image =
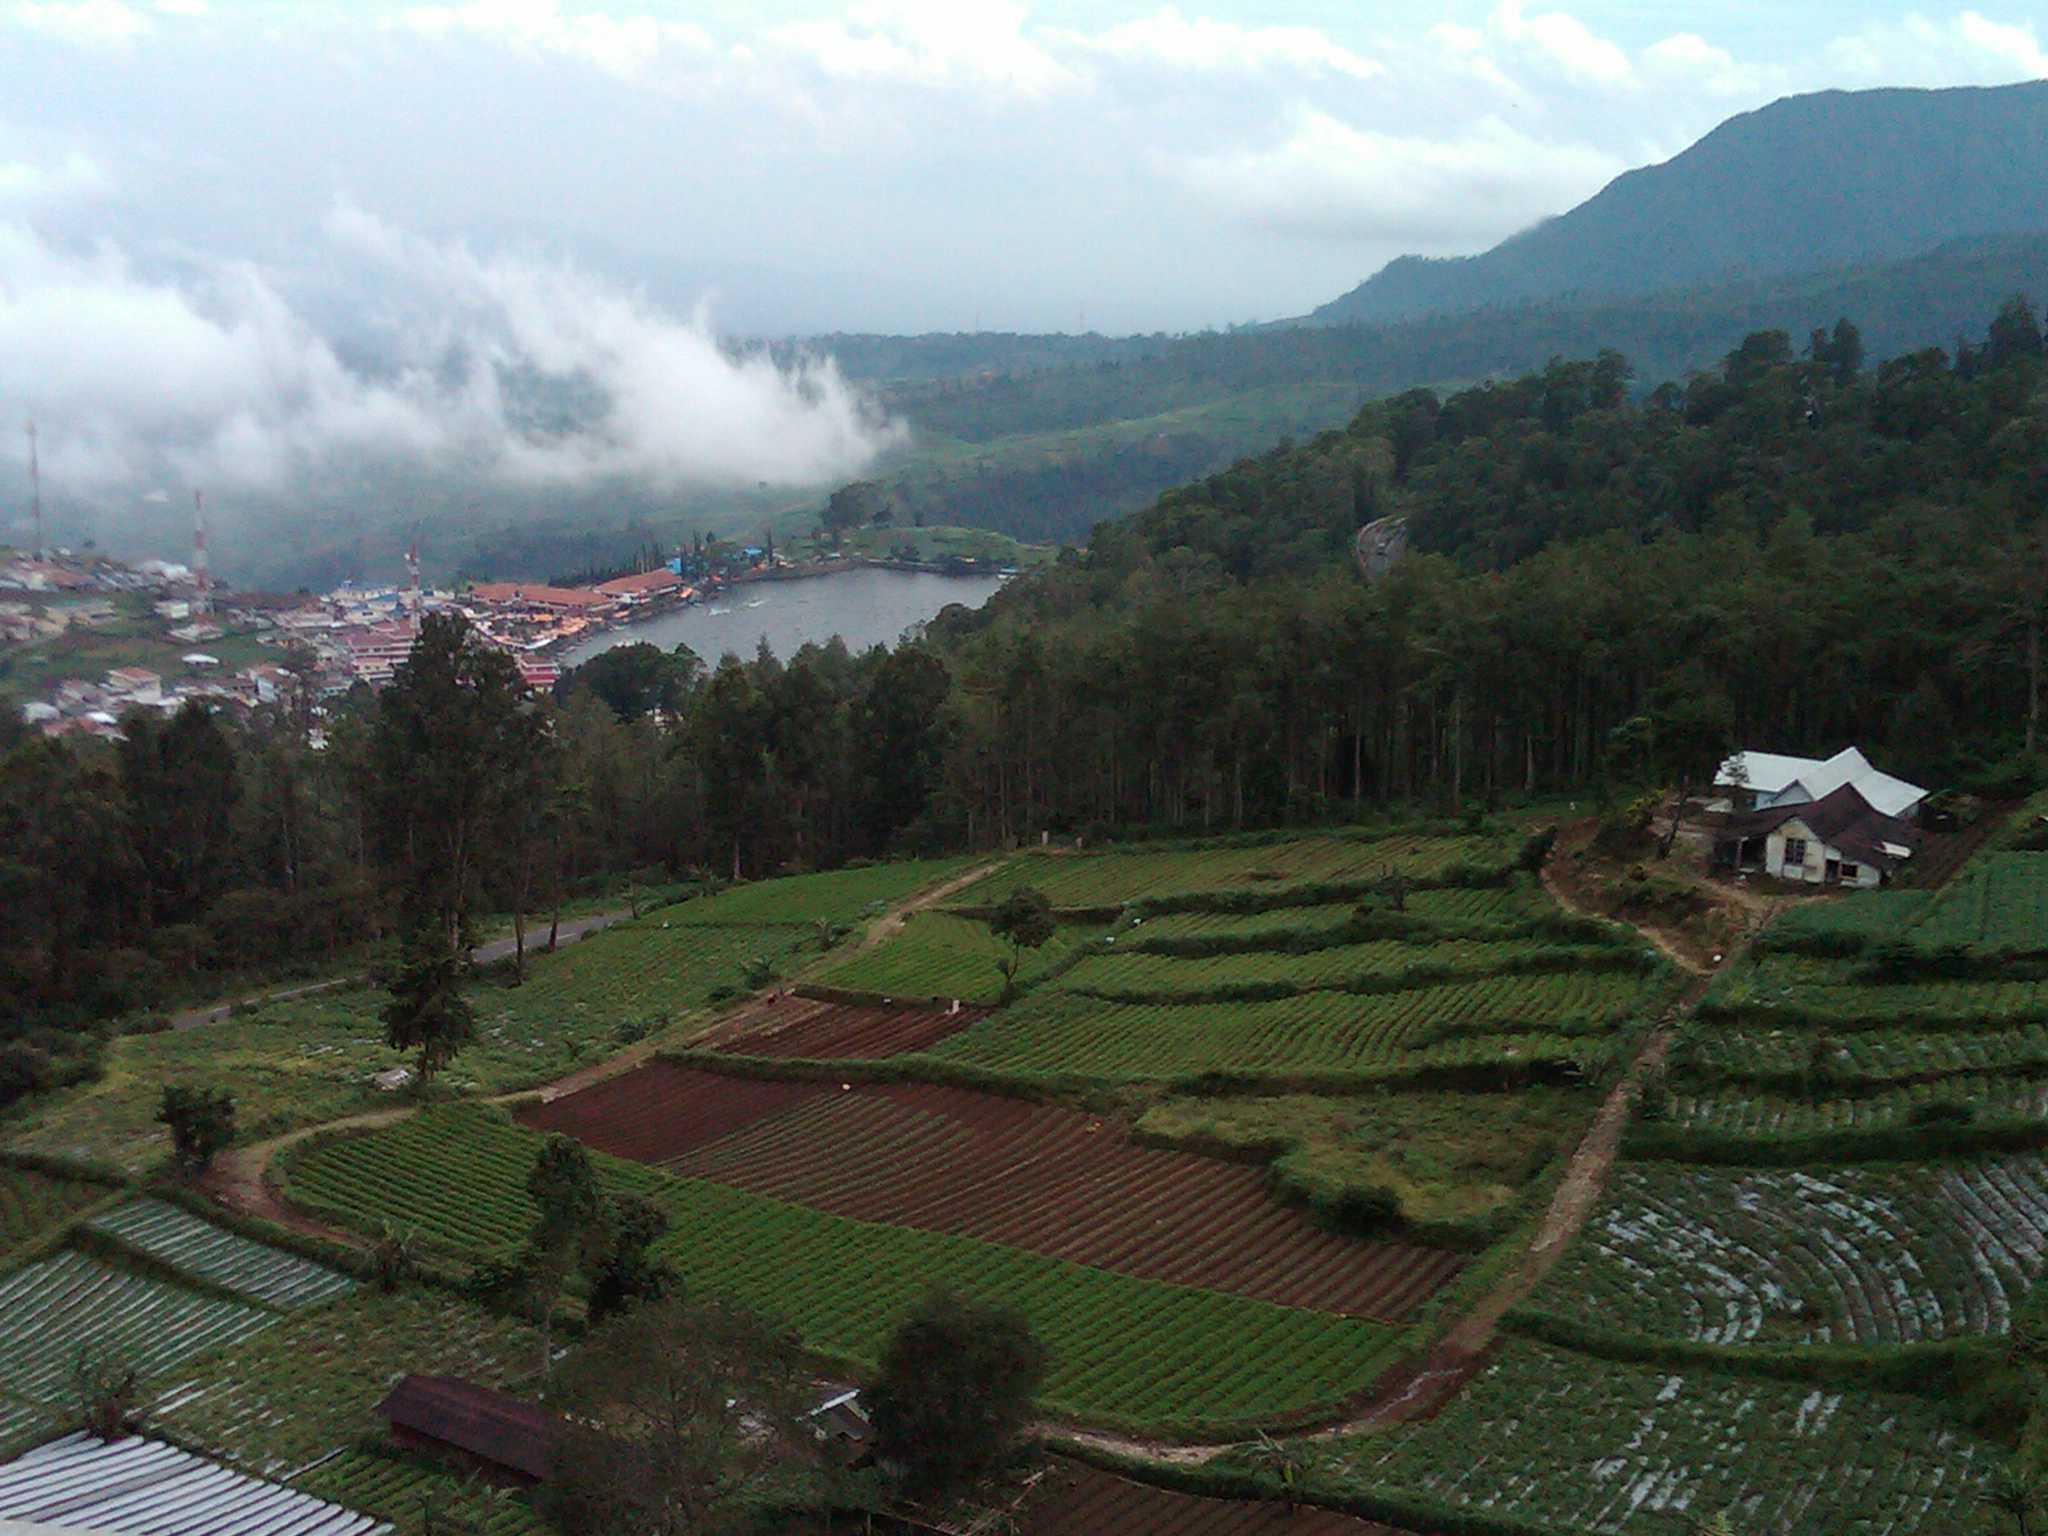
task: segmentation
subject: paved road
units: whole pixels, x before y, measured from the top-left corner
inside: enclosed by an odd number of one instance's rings
[[[173,1016],[173,1028],[183,1030],[223,1021],[239,1006],[287,1000],[360,985],[367,977],[357,973],[258,994],[231,1002],[182,1012]],[[630,911],[612,911],[562,921],[557,942],[565,945],[631,916]],[[473,947],[471,962],[485,966],[512,957],[515,947],[515,940],[510,936]],[[545,946],[548,925],[545,921],[530,923],[527,936],[527,952],[533,953]]]

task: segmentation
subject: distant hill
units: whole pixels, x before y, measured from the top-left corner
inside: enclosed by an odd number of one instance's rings
[[[2005,87],[1820,93],[1789,98],[1728,120],[1671,161],[1623,174],[1588,201],[1477,256],[1445,259],[1402,257],[1363,284],[1305,317],[1312,324],[1379,323],[1547,299],[1633,296],[1707,282],[1762,278],[1897,260],[1964,238],[2048,230],[2048,80]]]

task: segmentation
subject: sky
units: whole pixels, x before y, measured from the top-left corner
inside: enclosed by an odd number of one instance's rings
[[[1297,314],[1348,289],[1396,255],[1473,252],[1585,198],[1622,170],[1668,158],[1730,115],[1809,89],[2001,84],[2048,75],[2048,17],[1999,0],[1953,10],[1872,4],[1339,3],[1335,0],[702,0],[489,0],[435,5],[211,0],[0,0],[0,413],[40,413],[56,467],[82,485],[215,475],[279,484],[320,454],[360,450],[440,457],[526,482],[614,473],[651,479],[824,481],[859,468],[893,433],[824,362],[795,371],[733,361],[716,337],[846,331],[1019,330],[1182,331]],[[523,375],[589,381],[610,404],[595,432],[537,438],[509,381]]]

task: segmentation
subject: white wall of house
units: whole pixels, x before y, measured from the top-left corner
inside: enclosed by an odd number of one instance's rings
[[[1765,871],[1781,878],[1816,884],[1828,884],[1828,864],[1833,861],[1841,866],[1840,884],[1853,887],[1876,887],[1882,883],[1882,874],[1876,867],[1846,858],[1840,851],[1825,845],[1800,819],[1794,818],[1767,834]]]

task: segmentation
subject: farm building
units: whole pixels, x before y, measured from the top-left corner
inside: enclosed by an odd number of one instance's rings
[[[13,1522],[50,1529],[109,1533],[148,1532],[153,1536],[387,1536],[393,1528],[367,1515],[238,1473],[170,1445],[134,1436],[107,1442],[81,1432],[44,1445],[0,1468],[0,1528],[13,1528]]]
[[[1918,846],[1918,831],[1911,824],[1876,809],[1853,784],[1844,783],[1817,800],[1782,804],[1733,816],[1714,833],[1714,860],[1720,867],[1812,884],[1870,887],[1883,884]]]
[[[455,1377],[407,1375],[373,1411],[389,1423],[395,1443],[439,1457],[505,1486],[527,1487],[546,1479],[555,1418],[539,1405]]]
[[[1734,811],[1760,811],[1788,805],[1818,802],[1843,785],[1853,786],[1866,803],[1882,815],[1908,821],[1915,820],[1929,791],[1877,770],[1857,748],[1849,747],[1824,760],[1748,751],[1737,753],[1721,764],[1714,785],[1727,796]]]

